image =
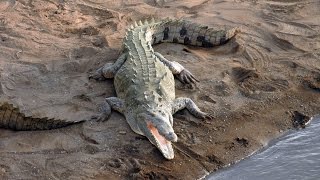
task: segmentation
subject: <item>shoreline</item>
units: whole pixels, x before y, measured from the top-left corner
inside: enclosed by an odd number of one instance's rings
[[[232,165],[219,171],[214,174],[211,174],[204,178],[203,179],[230,178],[236,179],[241,177],[244,178],[250,178],[259,177],[260,172],[264,169],[269,173],[274,171],[265,169],[272,164],[276,170],[280,170],[277,172],[284,171],[286,172],[279,176],[285,177],[289,176],[293,178],[298,176],[303,177],[304,175],[294,170],[298,170],[296,166],[292,172],[288,171],[292,166],[299,164],[292,160],[297,159],[293,156],[288,155],[288,153],[294,151],[297,153],[302,149],[297,150],[297,145],[301,148],[306,150],[308,145],[308,141],[310,137],[314,137],[310,134],[309,137],[301,137],[302,133],[304,135],[314,132],[313,135],[316,135],[316,130],[315,126],[319,123],[319,114],[312,117],[311,121],[308,121],[312,123],[305,128],[293,129],[288,131],[284,133],[279,137],[270,141],[268,145],[260,150],[256,153],[251,156],[244,159],[240,162]],[[313,173],[311,169],[308,174],[315,177],[318,175]],[[258,162],[262,159],[267,157],[269,159],[265,162]],[[250,170],[254,170],[256,172],[246,174],[245,172]],[[285,162],[286,166],[280,166],[281,162]],[[306,155],[300,159],[308,158],[308,154],[304,154]],[[290,152],[286,152],[282,149],[286,149]],[[301,165],[300,163],[300,168],[307,164]],[[310,147],[317,147],[310,144]],[[280,159],[276,158],[280,155],[281,156]],[[291,160],[285,160],[291,157]],[[301,141],[300,145],[296,144]],[[254,169],[255,166],[260,168]],[[311,159],[316,160],[312,156]],[[317,160],[312,163],[317,163]],[[277,169],[282,167],[282,170]],[[263,176],[262,179],[267,177]],[[282,148],[285,146],[287,148]],[[279,177],[278,175],[275,176]]]
[[[147,1],[111,2],[82,0],[76,1],[29,1],[0,1],[0,61],[1,97],[9,99],[27,114],[35,116],[70,120],[87,119],[98,113],[98,106],[105,98],[115,95],[112,79],[102,82],[87,79],[88,74],[104,64],[114,62],[119,54],[126,29],[133,21],[153,17],[183,18],[201,24],[212,26],[216,24],[244,28],[241,32],[224,45],[208,49],[165,43],[154,46],[155,50],[170,60],[179,62],[201,81],[194,86],[185,86],[176,80],[176,97],[189,97],[204,111],[212,114],[215,119],[202,121],[193,117],[185,110],[178,112],[174,117],[174,129],[178,137],[178,142],[173,144],[176,158],[169,161],[164,159],[158,150],[145,138],[133,133],[122,115],[113,112],[109,120],[102,122],[88,122],[50,131],[13,131],[0,129],[0,178],[5,179],[17,179],[23,177],[27,179],[61,179],[196,179],[241,159],[262,148],[271,140],[295,126],[293,122],[304,116],[319,115],[320,103],[320,50],[319,38],[320,26],[320,10],[315,2],[307,0],[303,2],[275,1],[230,0],[224,1],[215,0],[211,1]]]

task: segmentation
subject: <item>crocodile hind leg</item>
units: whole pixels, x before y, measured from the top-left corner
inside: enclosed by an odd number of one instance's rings
[[[172,114],[176,113],[176,112],[185,108],[193,115],[198,118],[205,119],[212,119],[212,116],[209,114],[201,111],[195,103],[189,98],[182,98],[180,97],[175,99],[172,104]]]
[[[91,117],[93,118],[91,119],[96,119],[98,121],[104,121],[108,119],[111,114],[111,111],[112,109],[117,111],[122,114],[124,113],[124,102],[120,98],[114,97],[108,97],[107,99],[106,97],[106,102],[105,102],[101,105],[99,109],[100,113],[99,115]]]
[[[113,78],[114,77],[116,73],[120,68],[126,60],[127,58],[127,53],[123,53],[116,61],[116,62],[112,64],[113,63],[107,63],[103,66],[101,67],[97,70],[91,75],[88,77],[97,80],[101,80]]]
[[[171,71],[181,82],[185,84],[189,84],[199,82],[193,75],[193,74],[186,69],[180,64],[179,63],[174,61],[172,62],[168,60],[159,53],[157,52],[155,52],[156,57],[158,57],[160,61],[164,63]]]

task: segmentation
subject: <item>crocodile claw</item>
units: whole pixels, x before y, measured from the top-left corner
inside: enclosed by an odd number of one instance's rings
[[[213,115],[212,114],[201,112],[203,113],[199,114],[199,118],[204,119],[212,120],[213,119]]]
[[[193,84],[191,83],[196,84],[194,83],[199,82],[199,80],[194,77],[193,74],[186,69],[182,70],[177,76],[177,77],[182,83],[187,84]]]
[[[99,110],[100,113],[97,115],[95,115],[91,116],[91,120],[100,121],[104,121],[108,119],[110,117],[111,113],[111,108],[109,104],[107,103],[102,103],[104,104],[100,105]]]
[[[215,117],[211,114],[206,114],[204,118],[207,119],[211,120]]]
[[[98,69],[93,73],[89,75],[89,79],[94,79],[99,81],[106,80],[106,79],[103,75],[102,71],[103,67],[102,67]]]
[[[91,116],[91,120],[97,121],[98,122],[102,121],[102,122],[108,119],[109,115],[104,114],[100,113],[102,114],[96,115]]]

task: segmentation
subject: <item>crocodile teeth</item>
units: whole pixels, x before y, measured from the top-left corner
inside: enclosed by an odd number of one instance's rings
[[[134,26],[132,25],[131,24],[130,29],[134,29]]]
[[[139,19],[138,25],[141,26],[143,25],[142,21],[140,20]]]

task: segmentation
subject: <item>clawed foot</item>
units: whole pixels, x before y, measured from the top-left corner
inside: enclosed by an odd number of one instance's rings
[[[98,122],[101,121],[101,122],[106,121],[109,117],[111,115],[109,115],[102,113],[98,115],[95,115],[91,116],[91,120],[98,121]]]
[[[208,113],[201,112],[198,117],[198,118],[212,120],[214,118],[213,115],[212,115]]]
[[[89,75],[89,79],[94,79],[99,81],[106,80],[106,79],[103,75],[102,71],[103,67],[100,68],[93,73]]]
[[[91,120],[100,121],[104,121],[108,119],[110,117],[111,113],[111,108],[109,104],[108,103],[104,103],[100,105],[99,108],[99,112],[101,112],[97,115],[95,115],[91,116]]]
[[[196,79],[192,74],[192,73],[185,69],[183,70],[178,74],[176,76],[181,82],[185,84],[189,84],[198,82],[200,81]]]

